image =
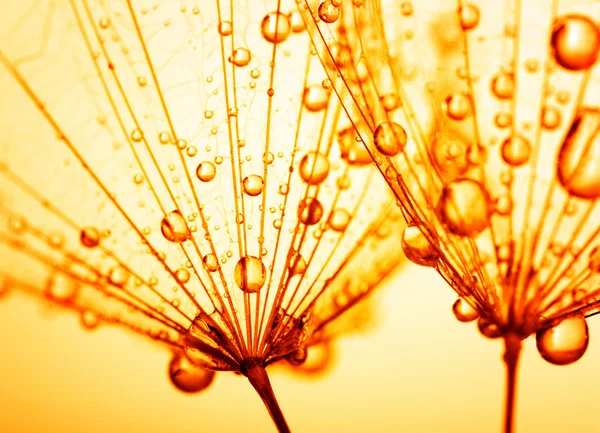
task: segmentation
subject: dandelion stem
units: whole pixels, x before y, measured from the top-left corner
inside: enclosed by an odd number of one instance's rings
[[[255,361],[253,360],[247,362],[242,371],[248,378],[250,382],[263,401],[273,420],[279,432],[280,433],[290,433],[290,430],[274,394],[268,375],[264,367]]]
[[[506,398],[505,417],[505,424],[504,433],[513,433],[514,418],[515,408],[516,390],[517,368],[522,344],[520,338],[514,334],[509,334],[504,337],[505,347],[504,361],[506,366],[507,376]]]

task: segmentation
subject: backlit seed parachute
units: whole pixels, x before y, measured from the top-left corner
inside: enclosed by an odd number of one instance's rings
[[[84,323],[113,321],[176,348],[174,371],[189,370],[188,361],[203,369],[243,372],[259,392],[281,432],[288,430],[263,368],[310,346],[312,337],[369,293],[401,260],[398,231],[400,214],[335,96],[293,3],[268,2],[104,1],[69,0],[51,4],[3,5],[0,81],[3,105],[0,171],[0,254],[4,258],[0,270],[7,287],[21,287],[80,312]],[[189,380],[190,392],[202,382]]]
[[[483,1],[394,1],[358,0],[338,2],[338,19],[330,20],[320,12],[323,2],[308,0],[299,6],[335,89],[367,149],[399,200],[409,224],[403,235],[403,247],[410,260],[421,265],[435,267],[461,298],[452,309],[461,322],[479,319],[479,330],[488,337],[504,337],[507,343],[507,364],[515,366],[521,339],[537,332],[538,349],[545,359],[556,364],[566,364],[581,358],[588,345],[588,332],[584,317],[598,312],[600,289],[600,204],[600,68],[598,64],[600,45],[600,3],[572,0],[541,2]],[[507,432],[511,429],[512,418],[507,418]]]

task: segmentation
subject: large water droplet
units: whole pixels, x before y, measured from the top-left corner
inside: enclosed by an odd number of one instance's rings
[[[386,122],[379,125],[376,129],[374,135],[374,143],[377,150],[386,156],[395,156],[404,149],[407,141],[407,135],[403,127],[394,122]]]
[[[457,179],[447,184],[443,189],[441,197],[439,201],[437,209],[440,220],[446,224],[451,233],[463,236],[471,236],[477,234],[489,225],[489,196],[480,183],[470,179],[463,178]]]
[[[176,388],[186,393],[194,393],[202,391],[207,388],[213,381],[215,376],[215,372],[201,367],[194,364],[188,356],[183,352],[178,352],[173,357],[169,365],[169,376],[171,381]]]
[[[569,15],[559,18],[555,23],[552,35],[551,42],[554,58],[559,65],[567,69],[576,71],[589,68],[597,61],[600,48],[600,31],[595,23],[587,17],[582,15]]]
[[[190,238],[190,232],[185,220],[185,219],[179,210],[175,210],[166,215],[161,222],[161,231],[164,237],[170,242],[179,243],[186,241]]]
[[[600,197],[600,109],[585,108],[578,112],[559,152],[557,168],[557,176],[563,187],[573,196],[588,199],[594,199]]]
[[[263,286],[266,280],[267,273],[264,264],[259,258],[252,256],[245,256],[240,259],[236,265],[234,271],[234,279],[237,286],[246,293],[254,293],[260,290]]]
[[[321,203],[315,198],[307,198],[300,201],[298,208],[298,217],[301,222],[306,225],[313,225],[318,223],[321,219],[323,215],[323,207]]]
[[[246,177],[243,181],[243,188],[245,193],[252,197],[257,196],[263,191],[264,186],[264,182],[262,176],[252,174]]]
[[[434,267],[437,265],[439,257],[437,250],[428,240],[417,225],[410,224],[404,228],[401,242],[402,248],[407,258],[414,263],[423,266]]]
[[[475,321],[479,316],[478,311],[474,308],[466,301],[462,298],[458,298],[454,303],[452,307],[453,313],[458,321],[465,323]]]
[[[275,43],[280,43],[286,40],[290,36],[291,25],[288,16],[278,12],[272,12],[265,16],[261,24],[261,34],[268,42]]]
[[[589,339],[588,326],[584,317],[580,316],[574,316],[564,320],[554,327],[538,331],[536,335],[536,346],[542,358],[551,363],[557,365],[565,365],[573,363],[582,357],[588,347]]]
[[[481,334],[488,338],[492,339],[499,338],[501,334],[500,330],[497,325],[484,317],[480,317],[477,324],[479,330]]]
[[[318,15],[321,20],[327,23],[334,23],[340,17],[341,13],[341,8],[334,5],[331,0],[324,0],[319,6],[318,11]]]
[[[199,180],[203,182],[208,182],[215,178],[216,172],[216,167],[212,162],[208,161],[203,161],[198,165],[196,170],[196,174]]]
[[[327,178],[329,171],[329,161],[324,155],[318,152],[312,151],[306,154],[302,159],[299,166],[299,172],[302,179],[307,183],[311,185],[317,185],[323,182]]]
[[[531,146],[528,139],[519,135],[515,135],[507,138],[502,144],[501,151],[503,160],[512,166],[520,166],[526,163],[529,159],[531,152]]]

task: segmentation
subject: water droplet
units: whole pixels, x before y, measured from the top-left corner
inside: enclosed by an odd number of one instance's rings
[[[340,232],[344,231],[347,227],[350,221],[351,217],[349,212],[345,209],[342,208],[338,208],[333,210],[329,218],[329,226],[332,230]]]
[[[196,170],[196,174],[199,180],[203,182],[208,182],[215,178],[216,172],[216,167],[212,162],[208,161],[203,161],[198,165]]]
[[[99,245],[100,241],[100,233],[97,228],[93,227],[86,227],[81,231],[80,236],[80,241],[82,245],[88,248],[93,248]]]
[[[566,69],[576,71],[589,68],[597,61],[600,49],[600,31],[595,23],[587,17],[582,15],[568,15],[558,19],[554,26],[551,41],[551,46],[553,50],[553,55],[557,63]]]
[[[402,15],[407,16],[408,16],[412,15],[414,10],[411,2],[406,1],[402,3],[400,7]]]
[[[190,275],[189,271],[183,268],[181,268],[176,270],[175,275],[177,281],[183,284],[187,283],[190,279]]]
[[[519,135],[515,135],[507,138],[503,143],[501,149],[502,157],[507,164],[517,167],[525,164],[529,159],[531,152],[531,146],[529,142],[525,137]]]
[[[589,257],[589,261],[588,268],[593,272],[600,273],[600,245],[594,248],[590,253]]]
[[[189,239],[191,235],[185,219],[180,211],[176,210],[167,214],[161,221],[161,231],[163,235],[168,241],[176,243],[181,243]]]
[[[290,23],[292,32],[295,33],[300,33],[304,31],[305,29],[305,25],[301,15],[299,11],[295,10],[290,13],[289,18]]]
[[[209,253],[203,257],[203,262],[206,268],[209,272],[213,272],[218,270],[219,269],[219,265],[218,260],[215,254]]]
[[[53,299],[66,302],[72,301],[77,295],[79,290],[79,286],[78,282],[70,277],[68,274],[58,273],[49,278],[46,283],[45,291],[47,296]]]
[[[556,108],[551,106],[545,106],[542,111],[542,126],[549,130],[554,130],[560,125],[562,116],[560,111]]]
[[[290,36],[291,26],[288,16],[284,14],[276,12],[272,12],[265,16],[261,24],[261,31],[262,35],[268,42],[275,43],[280,43],[284,41]]]
[[[514,88],[514,75],[502,72],[493,77],[491,84],[492,91],[494,95],[500,99],[508,99],[513,96]]]
[[[469,149],[465,142],[458,138],[448,133],[437,133],[431,145],[431,152],[433,161],[440,172],[446,180],[451,180],[465,173],[468,167],[467,154]]]
[[[538,331],[536,334],[536,344],[538,351],[543,359],[554,365],[568,365],[580,359],[583,355],[588,347],[589,339],[588,325],[584,317],[580,316],[574,316],[564,320],[554,327]]]
[[[323,215],[323,207],[321,203],[315,198],[307,198],[300,201],[298,208],[298,217],[301,222],[306,225],[313,225],[318,223],[321,219]]]
[[[448,96],[445,100],[444,105],[445,112],[450,119],[459,121],[465,119],[471,112],[471,98],[467,94],[463,93],[457,93]]]
[[[241,48],[234,49],[232,56],[228,60],[235,65],[239,67],[243,67],[248,65],[251,60],[251,54],[249,50],[245,48],[241,47]]]
[[[234,271],[234,279],[238,287],[243,291],[249,293],[254,293],[260,290],[263,286],[266,280],[266,276],[267,274],[266,269],[263,263],[259,258],[252,256],[245,256],[240,259],[236,265]]]
[[[243,188],[245,193],[253,197],[259,195],[263,190],[264,186],[264,182],[262,176],[252,174],[243,179]]]
[[[218,28],[218,32],[223,36],[228,36],[232,34],[232,23],[229,21],[223,21],[219,23]]]
[[[101,321],[100,316],[96,312],[91,310],[85,309],[80,312],[79,320],[82,327],[88,330],[92,330],[96,329],[99,325]]]
[[[329,0],[325,0],[319,5],[318,12],[319,18],[326,23],[333,23],[339,19],[341,12],[341,8],[336,6]]]
[[[289,266],[291,275],[297,275],[304,274],[307,268],[307,264],[304,258],[298,252],[294,252],[290,259]]]
[[[183,352],[178,352],[173,357],[169,365],[169,376],[172,383],[176,388],[185,393],[194,393],[202,391],[209,387],[213,382],[215,375],[215,371],[203,368],[193,363],[191,359]]]
[[[462,236],[471,236],[477,234],[489,225],[489,197],[487,192],[480,183],[470,179],[463,178],[454,180],[446,185],[443,189],[438,205],[437,209],[440,220],[447,225],[449,231],[454,234]]]
[[[304,156],[300,162],[299,169],[299,173],[302,179],[307,183],[311,185],[317,185],[323,182],[327,178],[329,171],[329,161],[322,153],[311,151]]]
[[[571,195],[586,199],[595,199],[600,197],[600,109],[584,108],[578,112],[559,152],[558,159],[557,175],[561,184]]]
[[[115,286],[122,287],[126,284],[129,278],[129,273],[126,269],[119,265],[116,265],[111,268],[108,273],[108,281]]]
[[[304,105],[306,109],[312,112],[316,112],[324,109],[327,107],[329,100],[329,92],[324,89],[322,85],[318,85],[314,84],[316,85],[311,85],[306,88],[304,94]]]
[[[492,339],[499,338],[501,334],[500,330],[497,325],[487,319],[483,317],[480,317],[477,324],[479,330],[481,334],[488,338]]]
[[[465,323],[475,321],[479,316],[478,311],[474,308],[466,301],[462,298],[458,298],[454,303],[452,307],[453,313],[458,321]]]
[[[412,262],[421,266],[434,267],[437,265],[439,256],[436,248],[431,244],[418,226],[414,224],[409,224],[404,229],[401,242],[402,248],[407,258]]]
[[[475,5],[471,4],[463,4],[458,10],[460,25],[465,30],[470,30],[477,26],[479,22],[480,18],[480,11]]]
[[[372,163],[373,161],[367,150],[360,140],[357,141],[357,131],[352,127],[341,130],[338,134],[338,143],[340,148],[341,156],[348,164],[355,165],[367,165]]]
[[[497,114],[496,114],[494,118],[494,121],[497,127],[502,129],[507,127],[511,125],[512,123],[512,117],[510,113],[505,112],[501,112]]]
[[[384,155],[389,156],[395,156],[404,149],[407,141],[407,135],[403,127],[394,122],[386,122],[379,125],[376,129],[374,135],[374,142],[376,149]]]

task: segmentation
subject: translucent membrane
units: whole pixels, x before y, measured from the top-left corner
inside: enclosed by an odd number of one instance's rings
[[[397,198],[409,223],[402,245],[411,261],[435,268],[479,317],[479,329],[488,337],[504,337],[509,378],[506,431],[511,431],[516,369],[521,338],[560,324],[564,318],[596,314],[600,304],[600,274],[596,265],[600,240],[600,68],[598,64],[600,45],[600,3],[582,0],[557,0],[548,2],[427,0],[423,1],[362,0],[344,1],[339,18],[332,23],[320,16],[320,1],[303,0],[300,8],[334,87],[365,145]],[[551,360],[551,342],[539,345],[543,357]],[[453,309],[460,321],[468,319],[460,304]],[[587,344],[572,344],[584,351]],[[401,146],[380,145],[400,142]]]
[[[293,2],[263,1],[107,1],[67,0],[0,12],[4,21],[0,57],[0,90],[2,94],[0,177],[0,256],[0,274],[9,287],[20,288],[80,313],[83,325],[91,329],[102,323],[116,323],[176,348],[178,354],[171,380],[183,391],[202,389],[208,378],[187,365],[189,361],[204,369],[238,371],[247,375],[267,405],[280,431],[288,431],[264,370],[268,364],[302,350],[339,315],[371,292],[401,259],[399,211],[364,150],[338,102]],[[340,5],[332,1],[331,17]]]

